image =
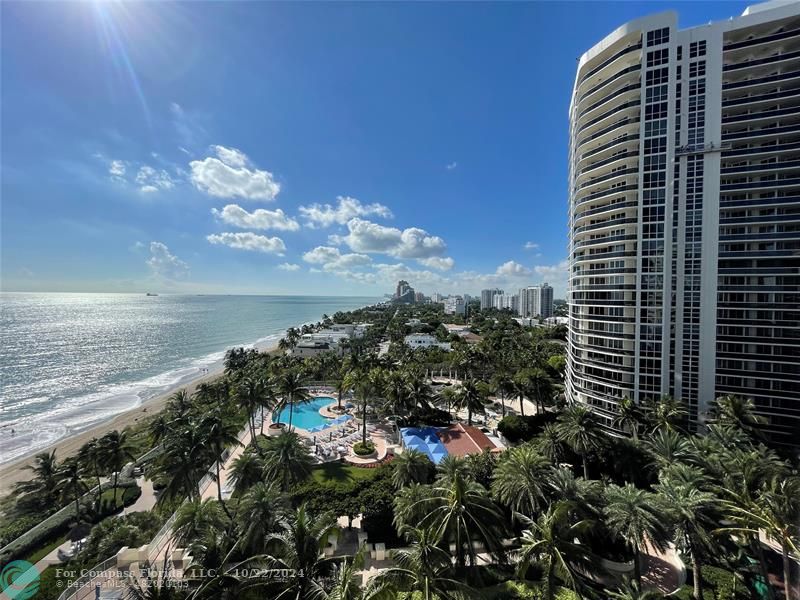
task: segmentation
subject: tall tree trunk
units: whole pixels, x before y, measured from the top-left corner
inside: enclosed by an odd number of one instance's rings
[[[784,584],[784,591],[786,600],[793,600],[793,595],[790,582],[791,574],[791,568],[789,556],[789,551],[786,543],[784,540],[781,545],[782,549],[783,572]]]
[[[366,446],[367,434],[367,423],[366,412],[367,402],[365,397],[362,407],[362,443]]]
[[[339,411],[341,411],[342,407],[342,391],[340,388],[338,391],[338,399],[337,406]]]
[[[585,455],[583,456],[582,457],[583,469],[584,473],[584,477],[587,481],[589,479],[588,470],[588,465],[587,460]]]
[[[769,572],[764,553],[763,548],[757,535],[751,535],[751,547],[755,548],[756,555],[758,556],[761,574],[767,587],[768,600],[775,600],[773,587],[769,583]]]
[[[264,425],[265,417],[264,413],[265,411],[264,407],[261,407],[261,413],[260,411],[261,419],[261,423],[260,434],[263,435],[264,433]],[[251,441],[253,441],[252,438]]]
[[[634,544],[634,577],[638,584],[641,590],[641,553],[638,544]]]
[[[113,491],[114,505],[116,508],[117,494],[117,487],[119,470],[114,472],[113,481]]]
[[[503,418],[506,416],[505,395],[502,391],[500,395],[501,399],[501,408],[502,416]]]
[[[547,583],[546,596],[547,600],[553,600],[554,596],[555,579],[554,574],[554,560],[551,555],[549,562],[547,574]]]
[[[218,499],[224,511],[230,520],[233,521],[233,518],[222,496],[221,486],[220,465],[221,458],[222,454],[220,447],[217,447],[217,455],[218,459],[216,462],[216,474],[218,493]]]
[[[80,521],[80,506],[79,502],[80,496],[78,491],[76,487],[75,499],[76,513],[76,526]]]
[[[693,596],[695,600],[702,600],[702,573],[700,563],[695,549],[691,547],[691,558],[693,573]]]
[[[472,424],[472,412],[471,408],[468,408],[468,425],[471,426]]]
[[[526,416],[524,414],[524,397],[521,393],[519,396],[520,406],[520,416],[522,417]]]
[[[293,403],[290,398],[289,405],[290,410],[289,414],[289,418],[288,429],[290,432],[292,429],[293,409],[293,407],[294,403]]]

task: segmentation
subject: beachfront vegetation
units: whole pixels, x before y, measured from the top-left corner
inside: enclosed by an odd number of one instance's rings
[[[505,314],[472,318],[470,328],[482,339],[476,344],[453,338],[453,351],[410,350],[401,344],[410,315],[417,317],[439,335],[447,318],[434,306],[363,310],[333,315],[334,322],[368,321],[373,324],[364,339],[354,340],[348,356],[324,355],[309,359],[244,350],[228,352],[224,377],[191,396],[176,393],[162,413],[147,424],[151,445],[163,449],[145,468],[160,488],[157,523],[177,509],[174,532],[181,546],[192,552],[192,598],[417,598],[445,600],[478,593],[487,598],[661,598],[648,587],[645,557],[682,558],[689,570],[689,585],[676,596],[698,600],[748,597],[762,586],[776,600],[787,592],[798,545],[800,483],[795,462],[767,443],[747,401],[721,398],[703,435],[689,431],[684,407],[673,398],[657,398],[641,406],[624,401],[619,421],[630,437],[612,437],[593,411],[569,403],[563,395],[563,345],[555,328],[523,328]],[[262,410],[290,409],[309,399],[308,381],[329,381],[337,391],[337,404],[353,400],[362,429],[362,443],[368,442],[366,422],[390,416],[400,424],[427,425],[476,420],[492,411],[504,416],[498,428],[512,447],[498,455],[488,452],[463,458],[448,456],[436,467],[425,454],[410,449],[375,469],[332,463],[314,465],[306,446],[291,426],[276,436],[264,436],[257,422]],[[348,528],[358,516],[370,543],[385,543],[390,550],[389,568],[362,587],[359,569],[366,559]],[[20,488],[18,501],[22,507],[52,488],[45,481],[71,480],[41,456],[30,488]],[[216,463],[240,445],[237,433],[245,429],[253,440],[233,462],[231,489],[221,487]],[[281,579],[240,576],[241,569],[288,569],[297,575]],[[92,482],[109,467],[87,457],[82,479]],[[102,558],[114,545],[75,558],[81,564]],[[119,517],[102,523],[102,527],[124,532],[126,524]],[[627,576],[616,575],[605,569],[611,561],[626,566]],[[377,344],[384,339],[393,341],[385,356],[377,356]],[[765,547],[759,540],[759,530],[774,541],[777,552]],[[434,386],[429,375],[441,373],[454,379]],[[353,551],[330,557],[333,541]],[[161,597],[180,597],[181,592],[163,588]],[[284,346],[289,349],[297,338],[288,334]],[[199,494],[201,479],[212,493]],[[77,488],[61,486],[71,498]],[[143,542],[131,533],[131,545]]]

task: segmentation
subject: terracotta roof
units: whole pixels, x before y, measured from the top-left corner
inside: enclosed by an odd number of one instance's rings
[[[485,449],[494,450],[495,446],[483,432],[476,427],[465,425],[459,423],[450,427],[438,431],[437,435],[447,450],[448,454],[462,457],[471,454],[481,453]]]

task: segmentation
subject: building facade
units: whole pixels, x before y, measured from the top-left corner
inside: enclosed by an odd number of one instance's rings
[[[518,298],[518,315],[525,318],[532,318],[536,317],[547,318],[553,315],[553,288],[546,283],[539,286],[531,286],[519,289]]]
[[[498,295],[502,295],[504,290],[496,289],[481,290],[481,302],[480,307],[482,310],[494,307],[494,297]]]
[[[466,306],[464,300],[461,296],[450,296],[444,299],[444,313],[447,314],[459,315],[464,316],[466,311]]]
[[[720,395],[735,394],[753,399],[758,412],[769,420],[768,431],[775,439],[791,443],[800,438],[800,17],[800,5],[776,2],[752,6],[736,19],[680,30],[675,13],[664,13],[623,24],[580,58],[570,110],[569,302],[568,397],[591,405],[610,427],[620,398],[627,395],[638,401],[667,394],[685,400],[695,429],[707,419],[711,402]]]

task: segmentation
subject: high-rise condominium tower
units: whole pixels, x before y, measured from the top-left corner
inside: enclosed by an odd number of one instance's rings
[[[536,317],[547,318],[552,316],[553,312],[553,288],[546,283],[536,286],[531,286],[519,289],[518,298],[518,312],[521,317]]]
[[[732,393],[753,399],[758,412],[769,419],[768,431],[777,440],[795,444],[800,437],[800,3],[773,2],[750,7],[739,18],[681,30],[674,12],[663,13],[624,24],[580,57],[570,110],[570,241],[568,397],[589,404],[612,426],[618,400],[626,395],[636,400],[670,394],[685,401],[694,427],[705,420],[714,397]]]

